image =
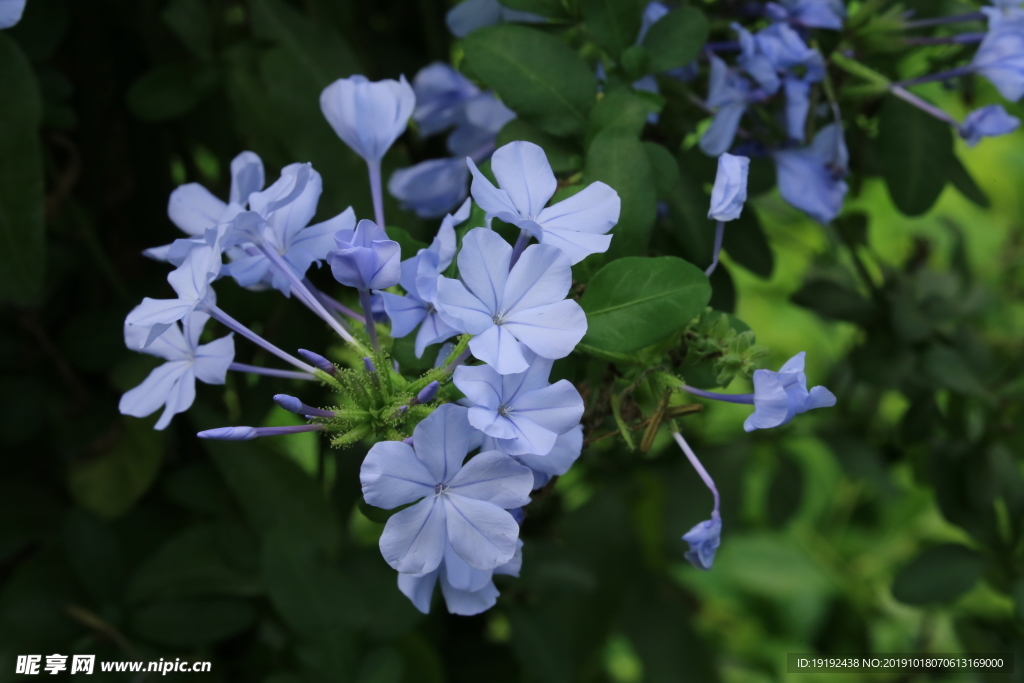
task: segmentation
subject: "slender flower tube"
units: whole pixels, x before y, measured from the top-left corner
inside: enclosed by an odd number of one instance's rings
[[[215,440],[240,441],[253,439],[262,437],[322,431],[325,426],[321,424],[256,428],[247,426],[225,427],[202,431],[197,434],[199,438]]]
[[[690,544],[690,549],[685,555],[686,559],[697,568],[704,570],[710,570],[712,566],[716,552],[720,544],[721,527],[720,508],[720,496],[714,482],[687,442],[679,432],[673,432],[674,438],[702,480],[712,493],[714,498],[714,506],[710,519],[699,523],[689,530],[682,538]]]
[[[299,372],[261,367],[241,363],[233,362],[228,369],[232,371],[249,373],[281,378],[302,380],[309,381],[317,379],[312,375],[303,372]]]
[[[204,308],[213,318],[235,332],[256,344],[265,350],[298,368],[315,376],[316,369],[310,365],[292,356],[261,337],[239,322],[215,305],[207,303]]]

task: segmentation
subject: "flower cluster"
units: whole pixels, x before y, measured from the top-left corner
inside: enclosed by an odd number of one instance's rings
[[[383,559],[398,572],[398,588],[424,613],[438,584],[450,612],[474,615],[492,606],[498,597],[494,574],[518,575],[524,549],[519,531],[533,492],[569,470],[583,451],[584,398],[570,381],[558,378],[555,362],[572,354],[588,331],[587,315],[574,297],[573,266],[609,249],[621,209],[619,193],[603,182],[558,181],[542,146],[520,140],[495,149],[498,132],[515,114],[447,65],[432,64],[414,78],[372,82],[361,76],[339,80],[323,90],[320,109],[339,137],[367,163],[374,216],[359,220],[351,208],[325,221],[313,223],[324,183],[309,163],[290,164],[268,187],[262,160],[245,151],[231,163],[231,189],[225,202],[195,183],[174,190],[167,212],[184,237],[144,253],[173,267],[167,279],[176,297],[145,300],[126,317],[124,335],[129,347],[167,360],[121,399],[121,412],[142,418],[164,407],[157,430],[192,405],[196,381],[222,385],[229,371],[316,382],[334,393],[334,405],[320,408],[288,393],[274,396],[276,405],[306,419],[303,425],[283,427],[230,426],[200,432],[201,438],[239,441],[298,432],[322,432],[336,448],[364,442],[369,448],[359,472],[365,503],[396,512],[389,517],[378,542]],[[808,28],[838,29],[845,14],[836,2],[793,0],[767,5],[771,25],[753,34],[736,24],[738,58],[733,66],[709,52],[711,91],[706,104],[715,116],[699,145],[719,160],[708,216],[716,225],[709,277],[718,266],[727,222],[740,218],[746,201],[750,157],[730,154],[750,107],[781,105],[786,141],[758,152],[775,158],[783,198],[825,223],[833,218],[844,201],[847,155],[839,122],[820,126],[807,144],[812,88],[825,79],[823,56],[804,42]],[[283,351],[218,307],[214,286],[223,276],[252,291],[273,289],[305,306],[346,343],[340,365],[312,350]],[[671,375],[667,392],[754,406],[745,430],[781,427],[802,412],[836,403],[825,387],[807,388],[801,353],[777,371],[756,370],[753,394],[720,394],[692,387]],[[387,152],[413,120],[423,137],[447,131],[450,158],[425,162],[393,174],[388,189],[421,217],[443,217],[430,245],[410,255],[389,235],[383,209],[381,163]],[[672,436],[715,497],[711,517],[682,536],[691,546],[686,556],[698,568],[711,568],[722,530],[718,490],[674,422]],[[440,346],[433,369],[412,377],[390,356],[393,340],[413,336],[417,358]],[[471,2],[458,6],[458,26],[524,19],[492,3]],[[235,336],[243,337],[294,369],[260,367],[235,361]],[[998,112],[982,110],[968,123],[977,137],[1006,124]],[[314,264],[350,292],[335,296],[314,284]],[[654,2],[645,13],[637,44],[668,9]],[[201,344],[204,326],[212,318],[231,333]],[[696,72],[690,68],[667,76],[688,79]]]

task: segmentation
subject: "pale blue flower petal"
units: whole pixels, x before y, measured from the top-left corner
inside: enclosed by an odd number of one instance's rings
[[[405,131],[408,121],[414,110],[416,98],[412,88],[402,75],[399,81],[389,80],[370,82],[363,76],[358,75],[336,81],[323,90],[320,100],[322,112],[334,130],[345,143],[368,162],[379,162],[397,138]]]
[[[464,616],[472,616],[482,613],[496,604],[499,593],[493,582],[489,581],[484,587],[476,591],[467,591],[454,588],[447,581],[443,574],[441,580],[441,588],[449,613]]]
[[[502,17],[502,9],[497,0],[467,0],[453,7],[446,15],[446,23],[452,34],[458,38],[463,38],[477,29],[498,24]]]
[[[416,455],[430,473],[436,483],[447,483],[461,468],[469,449],[469,441],[472,430],[468,421],[466,408],[452,404],[443,404],[416,426],[413,433]]]
[[[563,358],[569,355],[587,332],[586,316],[579,304],[569,298],[552,304],[517,311],[507,316],[502,327],[509,331],[524,345],[540,356],[551,359]]]
[[[519,526],[508,512],[492,503],[450,493],[443,497],[449,541],[457,554],[471,567],[482,570],[490,570],[511,560],[514,554],[519,531]]]
[[[553,195],[557,187],[557,182],[543,149],[534,143],[517,141],[508,144],[494,152],[491,158],[491,168],[499,185],[508,195],[522,217],[528,220],[535,220]]]
[[[594,182],[578,193],[541,211],[538,221],[543,228],[538,240],[543,244],[555,247],[563,251],[569,259],[571,264],[576,264],[588,255],[606,252],[612,236],[606,234],[618,223],[622,203],[614,189],[602,182]]]
[[[1020,126],[1020,118],[1009,115],[1001,105],[990,105],[981,108],[968,115],[960,129],[960,134],[967,142],[968,146],[975,146],[985,137],[994,137],[1008,134],[1013,132]]]
[[[690,544],[690,550],[685,553],[685,558],[698,568],[704,570],[710,570],[714,560],[716,552],[720,544],[721,530],[721,519],[716,511],[710,520],[702,521],[696,525],[681,538]]]
[[[416,99],[412,118],[418,123],[420,135],[428,137],[455,126],[460,120],[465,102],[480,93],[479,89],[464,76],[444,62],[435,62],[420,70],[413,79],[412,85]]]
[[[180,229],[187,234],[194,236],[202,236],[206,230],[217,225],[228,206],[225,202],[217,198],[204,187],[197,183],[190,183],[178,187],[171,193],[168,204],[168,215],[171,221]]]
[[[194,383],[189,362],[183,360],[167,362],[152,370],[141,384],[122,395],[119,404],[119,410],[121,414],[137,417],[146,417],[166,404],[170,410],[172,401],[179,405],[184,396],[177,386],[184,380],[193,383],[192,395],[194,399]],[[162,425],[157,429],[163,429],[174,413],[165,412],[161,419]],[[191,400],[179,412],[186,410],[191,404]]]
[[[731,221],[739,218],[747,197],[747,185],[750,161],[748,157],[736,156],[727,153],[719,156],[717,176],[712,191],[710,208],[708,218],[719,221]]]
[[[412,447],[400,441],[383,441],[375,444],[365,457],[360,470],[360,481],[364,498],[367,504],[386,509],[392,509],[427,496],[433,496],[437,480],[418,457]]]
[[[441,566],[429,572],[422,574],[407,574],[399,573],[397,581],[399,590],[411,601],[418,611],[428,615],[434,588],[437,582]]]
[[[228,335],[204,345],[198,346],[195,353],[194,371],[197,379],[208,384],[225,384],[226,375],[235,353],[233,335]]]
[[[438,497],[431,496],[389,517],[379,541],[379,547],[386,562],[393,568],[401,573],[420,574],[436,569],[441,562],[446,544],[446,505],[441,503]]]
[[[508,314],[558,302],[565,298],[572,286],[572,272],[568,258],[558,249],[543,245],[530,245],[525,251],[509,273],[501,300],[501,307]]]
[[[501,508],[506,509],[522,506],[530,502],[529,493],[532,488],[533,478],[531,471],[507,455],[498,451],[488,451],[474,456],[448,482],[451,492],[463,496],[491,502]]]
[[[476,592],[491,584],[492,570],[481,570],[471,567],[457,554],[449,543],[446,548],[443,562],[441,566],[442,575],[451,588],[461,591]]]
[[[229,200],[232,203],[244,206],[248,203],[248,199],[251,194],[262,190],[265,182],[265,172],[261,158],[256,154],[250,151],[244,151],[236,156],[231,163],[231,175],[232,179]]]
[[[412,332],[427,316],[427,308],[425,303],[410,296],[401,296],[386,292],[381,292],[387,314],[391,322],[390,336],[394,338],[403,338]]]
[[[528,366],[524,356],[522,347],[509,325],[492,325],[471,340],[469,346],[473,356],[481,360],[502,374],[516,373],[524,371]]]
[[[401,202],[404,208],[411,209],[422,218],[435,218],[443,215],[458,205],[467,197],[470,172],[463,158],[459,157],[428,160],[407,168],[396,170],[389,179],[388,191]]]
[[[438,308],[442,313],[445,322],[457,330],[474,335],[479,335],[494,325],[492,309],[467,289],[461,281],[441,277],[438,281],[436,299]]]

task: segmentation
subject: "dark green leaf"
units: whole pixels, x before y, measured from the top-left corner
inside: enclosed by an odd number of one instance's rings
[[[565,9],[561,0],[503,0],[502,6],[507,8],[531,13],[549,17],[559,17],[565,15]]]
[[[767,513],[768,521],[775,527],[783,527],[798,511],[801,505],[804,491],[804,477],[803,470],[795,460],[789,455],[782,453],[771,479],[767,500]]]
[[[723,241],[723,248],[734,261],[759,277],[769,280],[774,268],[774,256],[765,234],[756,210],[752,205],[746,205],[739,219],[726,224]]]
[[[625,352],[650,346],[684,327],[707,305],[711,295],[711,288],[706,277],[698,268],[679,258],[667,256],[654,258],[628,257],[614,261],[603,267],[591,281],[580,302],[587,315],[589,328],[583,343],[603,350]]]
[[[143,121],[150,122],[160,122],[177,118],[191,111],[199,102],[203,93],[203,84],[199,73],[194,67],[187,65],[168,65],[156,67],[134,83],[127,93],[127,103],[133,114]]]
[[[849,245],[854,247],[866,245],[868,240],[868,231],[869,217],[865,212],[859,211],[855,211],[841,215],[834,220],[833,224],[840,233],[844,241]]]
[[[924,214],[933,206],[945,186],[953,159],[953,140],[949,126],[895,97],[888,97],[885,102],[880,115],[878,144],[883,166],[883,175],[893,202],[904,215],[914,216]]]
[[[591,69],[568,45],[556,38],[535,29],[509,24],[476,30],[466,38],[463,45],[469,68],[493,88],[505,103],[525,119],[546,132],[558,136],[577,134],[585,129],[588,115],[596,97],[596,79]]]
[[[347,77],[361,70],[357,59],[346,43],[329,25],[322,22],[315,22],[281,0],[252,0],[250,4],[254,30],[257,37],[273,41],[282,46],[295,61],[300,64],[302,73],[317,87],[322,89],[337,79]]]
[[[497,138],[496,147],[500,147],[510,142],[522,140],[531,142],[543,148],[554,173],[561,175],[573,173],[581,169],[583,165],[583,151],[569,139],[559,138],[548,134],[531,125],[522,119],[515,118],[503,127]]]
[[[212,43],[212,25],[209,7],[201,0],[172,0],[161,13],[161,19],[193,54],[202,59],[207,60],[211,59],[213,54]]]
[[[366,611],[359,588],[346,576],[319,557],[315,548],[298,537],[286,527],[278,527],[266,537],[263,551],[262,568],[263,579],[273,606],[296,632],[312,636],[336,628],[352,628],[365,621]]]
[[[257,541],[249,531],[249,549],[242,549],[238,543],[224,544],[227,536],[217,524],[202,524],[190,527],[172,537],[141,565],[132,577],[127,592],[127,599],[136,602],[182,598],[205,595],[216,595],[241,597],[261,593],[261,587],[257,577],[236,565],[241,555],[254,552]]]
[[[604,130],[617,129],[630,136],[639,137],[647,121],[648,115],[656,110],[650,101],[633,93],[625,91],[618,91],[606,95],[600,99],[591,112],[587,137],[589,141]]]
[[[68,477],[68,484],[73,497],[86,509],[104,518],[114,518],[126,513],[150,487],[157,475],[163,458],[163,443],[158,432],[154,431],[149,423],[133,418],[126,418],[120,435],[112,446],[97,456],[71,467]]]
[[[652,142],[643,142],[651,169],[658,199],[665,199],[673,192],[681,181],[678,164],[673,156],[663,145]]]
[[[702,11],[690,6],[684,6],[669,12],[652,26],[645,37],[643,44],[650,54],[650,69],[652,73],[658,73],[685,66],[695,59],[707,40],[709,28],[708,22]]]
[[[986,396],[987,392],[982,384],[962,355],[952,348],[936,344],[929,347],[922,358],[922,362],[925,373],[936,385],[975,396]]]
[[[951,158],[947,171],[948,180],[964,197],[981,208],[991,208],[991,201],[982,188],[978,186],[973,177],[957,156]]]
[[[860,324],[867,324],[875,313],[875,309],[871,301],[850,287],[829,279],[809,278],[797,292],[792,295],[791,300],[798,305],[811,309],[827,319],[848,321]]]
[[[107,522],[80,508],[72,508],[65,519],[63,531],[63,544],[67,558],[79,579],[97,601],[104,602],[114,600],[123,590],[123,567],[120,544],[113,530]]]
[[[612,230],[613,237],[608,253],[609,258],[643,253],[647,246],[656,216],[656,191],[646,150],[637,137],[620,128],[611,128],[597,135],[588,150],[584,178],[586,183],[602,180],[618,192],[621,202],[621,210],[618,223]]]
[[[582,0],[581,5],[586,28],[596,41],[615,58],[625,49],[635,43],[641,24],[641,6],[634,0]]]
[[[223,640],[248,628],[256,621],[256,611],[251,604],[241,600],[221,599],[156,602],[136,609],[129,616],[129,624],[132,631],[140,637],[154,643],[171,647],[194,647],[206,645]]]
[[[13,40],[0,32],[0,301],[29,305],[36,303],[42,292],[46,256],[43,208],[43,174],[38,133],[42,109],[38,87],[29,64]]]
[[[951,602],[972,588],[984,572],[985,560],[976,552],[960,544],[941,544],[925,550],[900,570],[894,581],[892,592],[896,599],[907,604],[920,605]]]

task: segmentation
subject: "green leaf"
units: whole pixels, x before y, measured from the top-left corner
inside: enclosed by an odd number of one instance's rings
[[[244,528],[236,523],[227,521],[216,524],[207,523],[191,526],[169,539],[139,567],[131,578],[126,595],[127,599],[133,602],[174,599],[206,595],[216,595],[236,597],[251,596],[262,592],[260,582],[251,570],[247,572],[239,565],[244,556],[256,552],[258,540],[251,531],[246,534]],[[241,550],[240,544],[227,542],[240,535],[248,540],[249,547]]]
[[[580,170],[583,166],[583,150],[570,139],[560,138],[547,134],[520,118],[515,118],[503,127],[497,138],[496,147],[500,147],[514,141],[529,141],[543,148],[554,173],[560,175],[573,173]]]
[[[359,589],[349,578],[317,556],[316,548],[298,537],[284,526],[274,529],[265,539],[262,560],[262,575],[272,604],[288,624],[298,633],[312,636],[325,631],[338,628],[354,628],[363,623],[366,617],[366,608]]]
[[[648,115],[657,110],[650,101],[636,94],[625,91],[617,91],[606,95],[600,99],[591,112],[587,137],[589,141],[602,131],[609,129],[619,129],[630,136],[639,137],[647,121]]]
[[[659,73],[684,66],[694,60],[707,40],[709,28],[708,22],[702,11],[690,6],[685,6],[671,11],[654,24],[649,30],[642,44],[650,54],[650,72]]]
[[[559,17],[565,15],[565,9],[562,4],[561,0],[503,0],[501,4],[502,6],[510,9],[532,13],[548,17]]]
[[[829,279],[812,277],[808,279],[798,291],[791,296],[791,300],[798,305],[811,309],[826,319],[847,321],[863,325],[869,324],[876,311],[872,302],[850,287]]]
[[[644,148],[647,154],[655,185],[657,199],[666,199],[674,192],[682,180],[677,161],[664,145],[653,142],[643,142]]]
[[[913,216],[924,214],[934,205],[946,184],[950,166],[953,162],[953,139],[949,126],[895,97],[888,97],[882,108],[879,124],[878,148],[882,163],[883,176],[894,204],[904,215]]]
[[[332,548],[337,544],[338,532],[337,521],[319,485],[292,460],[253,442],[237,443],[208,441],[204,444],[212,456],[214,463],[248,519],[258,531],[267,532],[280,523],[287,525],[294,534],[326,548]]]
[[[642,14],[640,5],[634,0],[582,0],[581,5],[585,26],[594,39],[611,54],[616,59],[622,51],[634,44],[641,25]]]
[[[493,88],[505,103],[519,115],[545,132],[558,136],[578,134],[585,130],[588,115],[596,96],[596,78],[591,69],[567,44],[552,36],[535,29],[509,24],[476,30],[464,40],[465,58],[469,68]]]
[[[762,279],[770,279],[774,268],[774,256],[765,234],[757,212],[753,206],[747,205],[738,219],[726,224],[723,240],[723,248],[734,261]]]
[[[12,39],[0,32],[0,301],[29,305],[37,304],[42,294],[46,257],[45,230],[43,208],[44,191],[39,131],[42,108],[39,90],[30,65]]]
[[[925,550],[900,570],[894,581],[892,592],[896,599],[907,604],[920,605],[951,602],[972,588],[984,572],[985,560],[976,552],[960,544],[941,544]]]
[[[947,170],[948,179],[961,195],[976,205],[982,208],[991,208],[991,201],[984,191],[976,182],[962,162],[954,154]]]
[[[151,122],[159,122],[171,120],[187,114],[199,103],[203,93],[203,84],[200,75],[193,66],[182,64],[157,66],[132,84],[127,93],[127,103],[132,113],[142,121]]]
[[[656,190],[647,153],[643,144],[636,136],[621,128],[611,128],[597,135],[589,146],[584,174],[585,184],[602,180],[618,192],[621,202],[621,209],[619,221],[612,231],[613,236],[607,258],[643,253],[648,244],[656,216]]]
[[[123,430],[112,447],[97,456],[82,463],[72,464],[68,477],[68,484],[72,495],[81,506],[103,518],[114,518],[126,513],[149,488],[157,476],[163,457],[163,441],[160,434],[152,429],[149,422],[128,418],[123,421]]]
[[[62,536],[64,550],[71,566],[82,583],[97,601],[106,602],[115,599],[123,589],[123,567],[120,544],[111,526],[105,521],[80,508],[72,508],[65,519]]]
[[[213,57],[212,26],[209,8],[202,0],[172,0],[161,13],[161,18],[164,23],[194,55],[204,60],[209,60]]]
[[[698,268],[679,258],[667,256],[654,258],[628,257],[614,261],[603,267],[590,282],[579,303],[587,314],[589,329],[582,343],[604,350],[622,352],[637,350],[658,342],[683,328],[705,308],[711,298],[711,289],[707,279]]]
[[[157,602],[138,608],[129,614],[128,622],[131,630],[140,637],[160,645],[186,648],[206,645],[223,640],[248,628],[255,622],[257,614],[253,606],[243,600],[223,599],[206,599]]]
[[[359,63],[347,43],[325,22],[315,22],[281,0],[251,0],[250,4],[253,26],[256,37],[275,42],[284,48],[301,66],[301,70],[305,77],[321,89],[338,79],[346,77],[361,71]]]

